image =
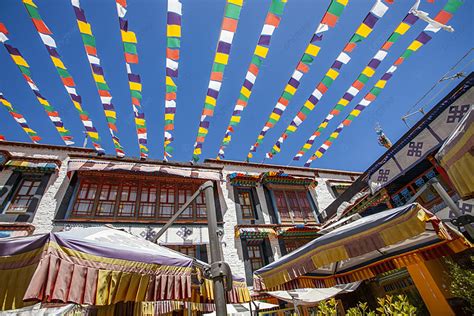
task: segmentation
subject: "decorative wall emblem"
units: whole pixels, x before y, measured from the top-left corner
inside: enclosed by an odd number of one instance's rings
[[[157,233],[152,227],[148,226],[145,230],[140,233],[140,236],[150,241],[154,241],[155,237],[156,237]]]
[[[388,181],[388,177],[390,173],[390,170],[379,169],[377,181],[380,182],[386,182]]]
[[[413,141],[409,143],[408,147],[407,156],[413,157],[413,156],[417,157],[421,157],[422,155],[423,142],[413,142]]]
[[[176,233],[176,235],[177,235],[183,239],[187,239],[189,236],[193,234],[193,229],[189,227],[182,226]]]
[[[447,117],[446,123],[456,123],[460,121],[467,112],[470,109],[471,105],[454,105],[449,107],[449,114]]]

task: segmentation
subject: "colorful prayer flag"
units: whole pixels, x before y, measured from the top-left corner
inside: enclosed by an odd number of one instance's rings
[[[420,47],[428,43],[432,38],[429,33],[435,33],[439,31],[442,25],[447,23],[462,4],[461,0],[448,0],[447,4],[444,7],[437,15],[434,19],[434,23],[429,22],[429,24],[425,28],[407,48],[405,51],[382,76],[365,96],[347,116],[330,136],[316,151],[306,162],[304,166],[309,167],[314,160],[321,158],[340,135],[343,129],[351,124],[378,96],[384,88],[387,81],[391,79],[394,73],[403,62],[417,50],[413,50],[414,43]]]
[[[292,75],[281,94],[269,117],[264,125],[255,142],[250,148],[247,158],[249,160],[262,142],[266,134],[279,120],[296,92],[305,73],[309,72],[311,66],[314,60],[318,55],[320,51],[320,47],[318,43],[322,41],[324,33],[335,27],[336,24],[348,3],[348,0],[332,0],[326,12],[323,16],[320,22],[296,67]]]

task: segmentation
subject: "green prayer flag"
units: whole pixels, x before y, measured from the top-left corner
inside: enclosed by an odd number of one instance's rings
[[[272,3],[270,8],[270,12],[274,14],[281,15],[283,14],[285,6],[286,3],[285,3],[280,0],[272,0]]]
[[[81,34],[81,36],[85,45],[89,46],[96,47],[96,45],[95,38],[92,36],[88,34]]]
[[[239,6],[231,3],[228,3],[225,10],[225,16],[229,18],[232,18],[238,20],[239,18],[242,7]]]
[[[167,38],[167,47],[170,48],[180,48],[180,39],[178,38]]]
[[[332,0],[332,1],[327,11],[332,14],[338,17],[341,15],[345,7],[345,6],[335,0]]]
[[[301,60],[304,63],[310,65],[314,60],[314,58],[308,54],[304,53],[304,54]]]

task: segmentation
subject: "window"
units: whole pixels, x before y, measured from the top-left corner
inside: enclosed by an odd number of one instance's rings
[[[255,209],[254,202],[252,196],[252,191],[249,189],[243,189],[239,188],[237,190],[240,207],[242,213],[242,217],[245,219],[254,219],[256,218],[255,213]]]
[[[102,186],[97,207],[97,216],[113,216],[117,195],[118,189],[118,185],[104,184]]]
[[[285,239],[284,242],[286,252],[289,253],[303,246],[312,240],[312,239],[303,238],[299,238],[297,239]]]
[[[71,207],[71,218],[90,218],[124,220],[137,219],[147,221],[166,221],[195,193],[202,181],[185,181],[181,179],[163,178],[149,177],[113,177],[109,176],[104,179],[96,175],[84,174],[80,173],[78,177],[77,192],[71,193],[74,202]],[[205,195],[203,191],[190,205],[178,219],[182,221],[193,221],[197,219],[206,220],[206,212]]]
[[[11,203],[7,211],[9,213],[23,213],[27,211],[30,205],[35,194],[36,194],[41,181],[38,179],[30,178],[22,179],[17,191],[11,202]]]
[[[254,245],[247,245],[248,255],[251,267],[253,272],[264,266],[264,259],[263,255],[262,246],[261,244],[258,244]]]
[[[314,221],[314,218],[311,205],[306,191],[300,190],[275,190],[273,191],[275,198],[275,203],[280,216],[282,222],[293,222]]]
[[[155,217],[155,216],[157,189],[156,187],[148,187],[144,186],[146,187],[142,187],[141,191],[139,207],[139,217]]]
[[[88,216],[93,214],[94,206],[95,199],[98,186],[97,184],[89,183],[86,182],[81,185],[76,201],[73,213],[76,215],[83,215]]]

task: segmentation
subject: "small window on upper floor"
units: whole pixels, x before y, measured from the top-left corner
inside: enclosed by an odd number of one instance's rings
[[[41,179],[37,177],[25,177],[21,179],[17,189],[6,212],[9,213],[25,213],[28,209],[31,204],[34,197],[37,193],[39,187],[41,183]]]
[[[254,199],[252,194],[252,190],[248,188],[237,188],[238,199],[238,203],[239,203],[243,219],[248,219],[252,220],[257,218],[256,213],[256,207]]]

